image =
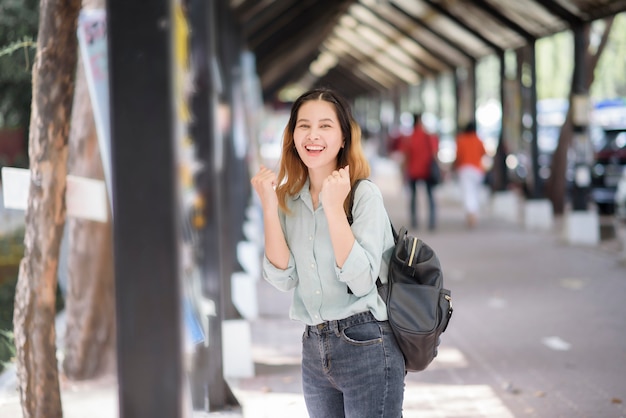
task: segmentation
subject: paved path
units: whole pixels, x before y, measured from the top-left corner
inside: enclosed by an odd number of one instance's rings
[[[454,187],[443,187],[437,190],[440,206],[438,229],[434,233],[415,231],[437,251],[443,265],[446,285],[452,290],[455,311],[450,325],[443,337],[438,358],[425,372],[409,374],[406,380],[404,417],[506,418],[511,417],[617,418],[626,416],[626,279],[621,240],[617,239],[592,248],[564,244],[558,223],[550,232],[526,231],[520,225],[491,218],[487,209],[476,230],[466,230]],[[258,284],[259,318],[252,321],[252,353],[255,364],[255,377],[227,380],[243,408],[241,413],[194,413],[193,417],[297,418],[306,416],[301,392],[300,359],[300,339],[303,326],[286,319],[291,295],[278,292],[260,280]],[[114,379],[82,384],[64,383],[63,402],[66,417],[112,418],[116,416],[116,387]],[[386,202],[395,225],[407,224],[406,200],[400,187],[379,177],[384,185]],[[0,417],[20,417],[17,397],[6,390],[0,393]]]
[[[621,251],[619,242],[604,243],[597,248],[565,245],[557,232],[527,232],[520,226],[485,217],[476,230],[467,230],[464,225],[462,212],[449,190],[440,191],[440,222],[436,233],[423,232],[420,236],[437,251],[443,265],[446,284],[452,291],[455,311],[450,325],[443,337],[439,356],[425,372],[409,374],[406,380],[404,417],[547,417],[626,417],[626,319],[626,268],[620,263]],[[302,327],[284,320],[290,299],[263,283],[259,283],[260,300],[265,304],[262,318],[253,323],[253,337],[258,377],[231,382],[243,404],[246,418],[306,417],[300,389],[299,348]],[[406,224],[406,200],[396,196],[387,197],[387,207],[396,225]]]

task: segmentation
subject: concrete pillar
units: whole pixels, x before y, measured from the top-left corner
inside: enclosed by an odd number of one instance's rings
[[[524,206],[524,225],[527,230],[537,230],[548,231],[552,229],[554,225],[554,217],[551,202],[547,199],[533,199],[527,201]]]
[[[517,193],[509,190],[497,191],[492,194],[491,209],[494,218],[515,223],[519,223],[521,218],[520,213],[520,199]]]
[[[596,211],[573,211],[566,214],[564,228],[564,237],[567,243],[572,244],[595,246],[599,244],[600,240],[600,234],[599,217]]]

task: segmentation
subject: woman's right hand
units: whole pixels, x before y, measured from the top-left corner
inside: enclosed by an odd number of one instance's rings
[[[262,164],[257,174],[251,179],[251,183],[261,201],[261,203],[264,209],[269,208],[278,208],[278,202],[275,190],[277,178],[275,173],[264,166]]]

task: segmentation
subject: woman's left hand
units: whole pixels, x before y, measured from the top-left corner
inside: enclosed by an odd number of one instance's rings
[[[351,188],[350,183],[349,166],[346,166],[337,170],[333,171],[332,174],[325,179],[320,193],[320,197],[326,210],[334,208],[335,209],[343,211],[343,204]]]

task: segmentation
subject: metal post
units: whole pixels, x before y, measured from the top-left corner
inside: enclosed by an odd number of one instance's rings
[[[174,418],[182,416],[183,388],[179,262],[180,222],[177,210],[176,175],[174,156],[172,97],[171,5],[168,0],[156,0],[147,4],[120,0],[108,0],[107,5],[111,126],[114,230],[119,396],[119,417],[161,417]]]
[[[572,100],[571,107],[573,126],[573,133],[574,137],[572,143],[576,155],[575,162],[576,175],[572,190],[572,209],[576,211],[586,211],[588,207],[588,199],[591,177],[591,171],[588,159],[589,140],[587,133],[586,107],[588,94],[586,84],[587,72],[585,56],[586,52],[586,38],[585,27],[582,23],[573,27],[574,39],[574,66]]]
[[[530,95],[530,108],[529,106],[531,121],[530,119],[531,145],[532,173],[533,173],[533,188],[531,194],[531,198],[536,199],[542,198],[544,194],[543,183],[539,173],[539,155],[538,140],[537,136],[538,132],[537,127],[537,93],[536,82],[537,78],[536,73],[536,45],[534,41],[528,45],[528,62],[530,77],[529,93]]]
[[[247,173],[244,169],[247,165],[243,159],[237,160],[234,147],[234,118],[235,112],[240,112],[242,108],[234,109],[235,104],[243,107],[243,103],[235,103],[234,90],[241,85],[241,72],[240,61],[242,48],[239,40],[240,34],[234,23],[231,10],[226,2],[216,2],[215,11],[217,26],[220,36],[215,40],[219,42],[220,60],[223,64],[224,72],[224,90],[221,98],[229,108],[229,115],[228,126],[223,133],[224,165],[220,180],[223,185],[223,194],[220,200],[222,206],[221,237],[224,250],[221,261],[222,265],[223,319],[238,319],[242,317],[233,303],[231,279],[234,272],[243,270],[237,260],[237,244],[243,237],[242,225],[245,218],[244,210],[247,204],[247,199],[241,197],[241,192],[249,190],[242,183],[249,183]],[[242,174],[246,175],[244,180]]]
[[[535,45],[535,41],[521,48],[521,53],[518,57],[518,62],[521,61],[519,71],[522,93],[522,133],[523,143],[530,143],[531,174],[530,176],[531,180],[530,185],[527,180],[526,186],[530,188],[527,196],[531,199],[540,199],[543,195],[543,184],[540,178],[538,162],[539,158],[539,151],[537,139],[537,112],[536,105],[537,101],[536,80]]]
[[[505,113],[507,110],[505,105],[506,99],[506,92],[505,88],[506,76],[506,63],[504,50],[498,53],[499,57],[500,67],[500,100],[501,116],[501,123],[498,144],[494,161],[494,167],[491,188],[495,191],[502,191],[506,190],[509,182],[506,160],[507,151],[505,141],[504,132],[506,124],[505,120],[509,116]]]
[[[192,381],[192,394],[194,409],[210,411],[222,410],[238,404],[224,379],[223,372],[222,329],[224,298],[222,253],[224,246],[221,226],[223,222],[222,203],[223,196],[222,175],[224,168],[223,138],[218,126],[218,96],[222,89],[223,80],[220,73],[216,47],[217,23],[215,12],[215,1],[192,0],[190,4],[192,56],[194,80],[194,93],[191,100],[193,121],[189,129],[196,145],[198,158],[203,162],[203,169],[196,176],[197,187],[204,200],[206,225],[202,232],[200,260],[203,278],[203,296],[212,301],[216,312],[208,318],[208,346],[200,347],[196,353]]]

